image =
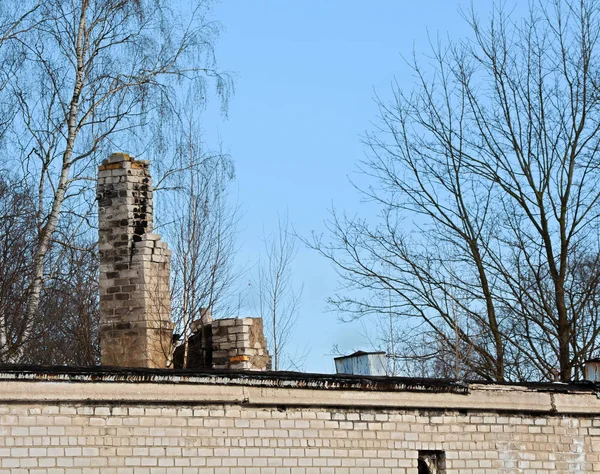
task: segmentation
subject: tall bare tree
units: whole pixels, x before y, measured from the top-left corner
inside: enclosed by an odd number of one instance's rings
[[[47,0],[31,7],[25,1],[22,14],[12,12],[14,18],[27,18],[31,27],[15,30],[11,40],[18,43],[19,63],[15,73],[8,78],[2,93],[9,95],[17,110],[9,138],[9,150],[18,159],[17,168],[23,170],[36,195],[36,230],[31,281],[23,320],[24,328],[19,342],[24,344],[32,335],[32,323],[38,310],[43,285],[46,256],[60,221],[65,215],[85,221],[93,208],[93,180],[97,162],[128,139],[147,143],[144,133],[149,123],[163,121],[173,112],[178,99],[175,84],[190,83],[201,96],[208,80],[214,82],[219,93],[226,98],[230,84],[228,77],[216,70],[212,46],[219,27],[207,20],[208,2],[182,2],[175,7],[169,2],[161,0]],[[23,358],[22,350],[13,355],[14,362]]]
[[[412,328],[417,328],[448,348],[461,346],[462,362],[475,377],[494,380],[572,380],[580,376],[581,361],[598,352],[598,271],[600,208],[599,170],[600,158],[600,3],[590,0],[553,0],[546,2],[531,1],[528,17],[515,19],[497,3],[488,22],[481,21],[475,12],[465,15],[473,33],[471,39],[434,46],[429,64],[411,63],[417,86],[408,93],[396,85],[392,102],[380,100],[380,125],[365,138],[369,153],[360,168],[376,182],[363,192],[383,209],[379,224],[334,213],[331,223],[332,242],[316,239],[312,244],[336,264],[346,290],[330,300],[337,308],[355,317],[386,313],[391,309]],[[392,303],[371,296],[391,291]]]
[[[283,219],[279,217],[277,231],[272,236],[265,236],[264,257],[259,261],[257,289],[260,314],[265,324],[274,370],[293,367],[297,363],[287,350],[290,341],[293,335],[300,307],[303,288],[294,285],[292,265],[297,253],[297,246],[296,237],[291,232],[289,221],[287,214]]]
[[[165,199],[166,205],[162,210],[164,223],[163,228],[173,248],[172,269],[172,311],[177,330],[181,335],[184,348],[183,367],[187,367],[188,353],[188,341],[192,328],[192,323],[201,317],[202,310],[226,314],[226,302],[230,299],[236,277],[233,266],[236,252],[236,239],[238,215],[237,207],[229,200],[229,185],[234,176],[234,168],[230,157],[222,152],[213,153],[204,150],[199,127],[192,114],[187,121],[187,130],[180,131],[180,139],[175,151],[175,165],[169,168],[179,171],[167,177],[162,184],[171,189],[170,197]]]

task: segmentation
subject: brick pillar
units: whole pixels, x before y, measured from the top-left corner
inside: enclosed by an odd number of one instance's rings
[[[257,370],[267,370],[271,368],[271,363],[264,334],[262,318],[237,318],[235,319],[223,319],[215,320],[211,323],[212,329],[212,367],[218,369]]]
[[[100,296],[100,323],[101,365],[132,367],[166,368],[171,358],[173,324],[171,318],[169,282],[171,253],[166,243],[160,241],[160,236],[152,233],[153,219],[152,185],[148,161],[141,160],[137,161],[125,153],[118,153],[110,156],[99,168],[97,192],[99,208]]]

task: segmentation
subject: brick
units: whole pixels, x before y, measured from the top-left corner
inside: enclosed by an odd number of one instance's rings
[[[448,472],[483,473],[524,471],[541,474],[556,472],[600,472],[600,418],[591,413],[578,416],[543,414],[536,416],[498,413],[482,410],[458,414],[449,410],[378,409],[309,407],[280,409],[233,403],[203,403],[196,407],[167,404],[137,405],[131,399],[127,404],[107,406],[84,406],[63,402],[48,409],[40,404],[32,414],[30,406],[12,403],[9,410],[0,415],[0,472],[109,472],[176,472],[280,473],[334,472],[339,473],[412,473],[417,471],[417,459],[420,450],[445,450]],[[139,390],[152,390],[152,385],[142,384]],[[320,391],[314,390],[315,404],[319,401]]]

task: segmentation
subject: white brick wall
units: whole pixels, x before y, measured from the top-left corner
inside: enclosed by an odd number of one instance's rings
[[[54,403],[15,403],[0,405],[0,473],[118,473],[303,474],[352,474],[417,473],[418,450],[444,450],[446,455],[446,472],[463,474],[512,473],[522,472],[534,474],[600,472],[600,416],[530,415],[514,413],[474,412],[439,410],[304,407],[300,408],[249,407],[238,404],[204,404],[200,406],[166,406],[129,403],[117,404]]]

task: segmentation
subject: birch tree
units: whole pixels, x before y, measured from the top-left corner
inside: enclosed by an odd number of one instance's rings
[[[92,196],[96,164],[111,151],[150,141],[147,137],[149,124],[166,121],[175,111],[178,98],[175,86],[183,83],[190,84],[198,94],[203,94],[208,81],[214,83],[219,94],[226,98],[230,84],[229,78],[216,69],[212,47],[218,27],[207,19],[207,2],[181,3],[176,11],[170,2],[159,0],[46,0],[31,10],[32,27],[12,36],[18,44],[20,63],[14,74],[7,80],[3,91],[16,105],[16,113],[8,139],[10,152],[17,156],[16,166],[23,171],[36,197],[36,227],[32,269],[22,333],[17,345],[22,347],[32,334],[32,323],[38,310],[43,286],[45,260],[60,220],[66,215],[86,220],[93,216],[94,202]],[[22,350],[13,355],[12,361],[22,360]]]
[[[46,260],[50,268],[46,275],[39,309],[31,333],[30,341],[24,348],[22,362],[47,365],[90,366],[97,365],[100,360],[99,327],[100,322],[99,305],[99,289],[98,284],[99,264],[95,237],[92,241],[76,238],[68,246],[53,244],[48,252]]]

